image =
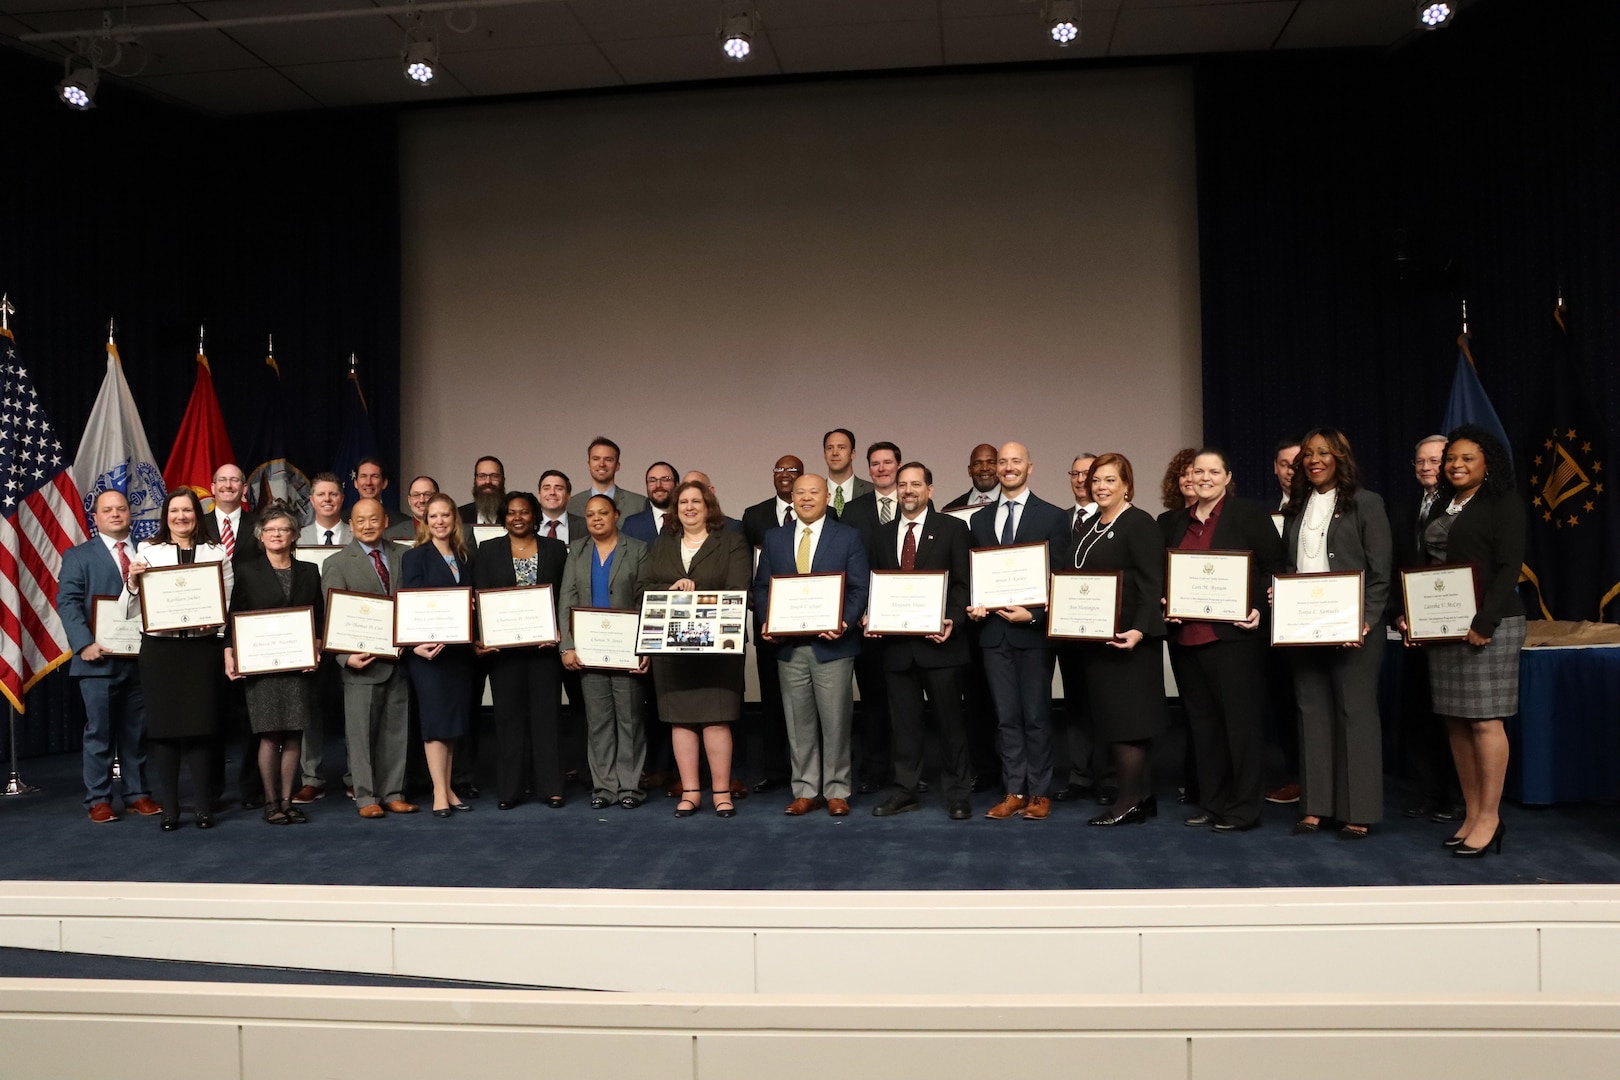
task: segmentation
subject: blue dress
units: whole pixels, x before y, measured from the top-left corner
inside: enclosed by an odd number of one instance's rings
[[[472,645],[448,645],[432,660],[425,660],[410,649],[406,650],[407,667],[418,701],[423,741],[450,741],[465,736],[469,729],[477,679],[476,659]],[[401,588],[472,587],[470,561],[455,559],[456,570],[452,572],[450,562],[429,543],[406,551],[402,559]]]

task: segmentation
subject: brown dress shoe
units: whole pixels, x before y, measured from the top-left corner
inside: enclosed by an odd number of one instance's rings
[[[832,816],[848,816],[850,809],[847,800],[840,798],[832,798],[827,801],[828,813]]]
[[[155,816],[162,813],[162,807],[148,796],[144,795],[127,805],[126,809],[144,816]]]
[[[91,806],[88,813],[89,819],[94,823],[106,823],[120,820],[118,816],[107,802],[100,802]]]
[[[735,780],[730,784],[730,792],[734,800],[742,800],[748,797],[750,790],[748,785],[745,781]]]
[[[310,804],[324,797],[324,789],[315,787],[311,785],[303,785],[291,798],[292,804],[305,805]]]
[[[1301,785],[1297,783],[1290,783],[1265,794],[1264,800],[1269,803],[1283,805],[1289,805],[1298,803],[1301,795]]]
[[[1027,796],[1016,794],[1007,794],[1003,800],[987,812],[986,817],[990,819],[999,820],[1008,819],[1018,814],[1025,808],[1029,801]]]
[[[385,816],[384,808],[380,805],[376,804],[370,804],[359,808],[359,816],[366,818],[381,818]]]
[[[412,804],[401,800],[392,800],[383,804],[386,808],[388,812],[399,814],[406,814],[418,812],[419,808],[416,804]]]
[[[797,798],[785,808],[785,814],[789,816],[802,816],[827,805],[826,801],[819,795],[813,798]]]
[[[1046,820],[1050,813],[1050,797],[1030,797],[1027,807],[1024,810],[1022,815],[1025,820]]]

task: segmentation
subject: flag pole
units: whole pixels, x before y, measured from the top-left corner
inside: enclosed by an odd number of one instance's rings
[[[2,793],[5,798],[37,793],[40,789],[23,781],[17,767],[18,758],[17,747],[17,719],[18,715],[15,705],[8,702],[9,756],[9,777]],[[0,328],[9,333],[9,318],[16,310],[9,300],[9,294],[0,294]]]
[[[9,315],[15,313],[15,308],[9,301],[9,294],[0,294],[0,330],[9,331]]]
[[[107,343],[110,345],[116,345],[115,339],[116,323],[114,318],[110,316],[107,322]]]

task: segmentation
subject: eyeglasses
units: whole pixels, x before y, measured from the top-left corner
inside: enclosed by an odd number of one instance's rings
[[[803,471],[802,468],[782,467],[775,467],[772,474],[783,474],[802,475]]]
[[[1071,470],[1068,474],[1071,479],[1080,479],[1088,477],[1088,471],[1075,471]]]
[[[475,480],[501,480],[503,477],[503,473],[493,472],[477,472],[475,475]]]

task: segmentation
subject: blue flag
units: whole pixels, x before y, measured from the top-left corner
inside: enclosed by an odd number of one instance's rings
[[[1511,451],[1511,444],[1504,427],[1489,399],[1479,378],[1468,344],[1468,336],[1458,338],[1458,361],[1441,430],[1448,433],[1465,424],[1474,424],[1484,428],[1497,437],[1503,446]]]
[[[255,510],[261,510],[274,502],[280,502],[305,525],[313,520],[314,511],[310,503],[310,483],[305,474],[286,460],[279,369],[273,355],[267,356],[263,373],[265,381],[256,397],[257,411],[253,419],[244,462],[248,464],[247,497]]]
[[[344,481],[344,506],[347,511],[359,498],[354,486],[360,461],[364,458],[378,456],[374,433],[365,399],[352,365],[346,377],[342,400],[341,427],[338,447],[333,457],[333,472]]]

